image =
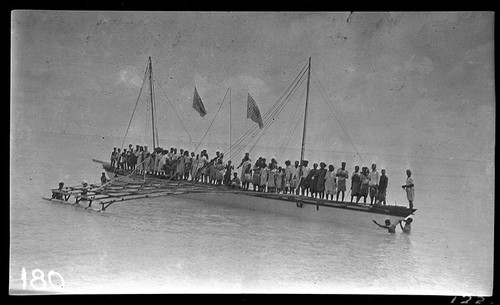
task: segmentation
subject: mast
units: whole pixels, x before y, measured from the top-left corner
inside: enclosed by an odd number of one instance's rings
[[[152,64],[151,57],[149,57],[148,64],[149,72],[150,92],[151,111],[152,123],[152,131],[153,141],[152,152],[154,152],[156,147],[155,142],[155,130],[154,111],[153,92],[153,88],[152,69]]]
[[[232,155],[231,154],[231,150],[232,142],[231,137],[232,139],[232,132],[231,127],[232,123],[231,118],[231,88],[228,89],[230,89],[229,94],[229,144],[230,142],[229,151],[229,156],[228,160],[231,160]]]
[[[311,57],[309,57],[308,68],[308,75],[306,93],[305,113],[304,114],[304,123],[302,140],[301,151],[299,169],[299,180],[302,175],[302,165],[304,158],[305,149],[306,137],[307,115],[308,103],[309,97],[310,77],[311,61]]]

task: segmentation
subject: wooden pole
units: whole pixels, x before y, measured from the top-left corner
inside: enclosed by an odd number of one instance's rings
[[[305,113],[304,114],[304,123],[302,139],[301,151],[299,169],[299,179],[301,178],[302,174],[302,165],[304,158],[305,151],[306,137],[307,117],[308,103],[309,97],[310,77],[311,61],[311,57],[309,57],[308,68],[308,75],[306,93]]]
[[[149,68],[149,72],[150,90],[151,110],[152,124],[152,129],[153,143],[152,152],[155,152],[156,145],[155,144],[155,127],[154,114],[153,95],[152,75],[152,66],[151,57],[149,57],[149,65],[148,63]]]

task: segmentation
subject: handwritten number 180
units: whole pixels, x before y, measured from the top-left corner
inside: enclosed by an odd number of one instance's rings
[[[39,269],[35,269],[31,271],[32,278],[29,282],[31,287],[36,290],[44,290],[48,287],[44,277],[45,275],[43,271]],[[57,272],[50,270],[47,275],[49,285],[55,289],[59,289],[63,288],[65,283],[63,277]],[[23,266],[21,274],[22,285],[22,289],[26,289],[27,283],[26,269]],[[57,277],[60,279],[60,283],[53,284],[53,277]]]

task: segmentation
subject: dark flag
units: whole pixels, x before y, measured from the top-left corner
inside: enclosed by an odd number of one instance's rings
[[[262,118],[258,107],[256,103],[252,97],[248,93],[247,110],[247,118],[249,118],[253,121],[257,123],[261,129],[263,126]]]
[[[193,101],[193,107],[202,117],[207,114],[207,112],[199,95],[195,86]]]

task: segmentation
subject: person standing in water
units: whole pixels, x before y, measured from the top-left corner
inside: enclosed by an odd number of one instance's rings
[[[385,220],[385,225],[382,225],[378,223],[374,220],[373,221],[376,225],[382,228],[388,229],[388,232],[391,233],[395,233],[396,226],[395,224],[391,224],[391,221],[388,219]]]
[[[414,194],[414,184],[412,176],[411,178],[411,174],[412,174],[410,169],[407,169],[406,171],[407,175],[406,184],[401,186],[403,187],[402,188],[406,190],[407,198],[409,202],[409,208],[412,209],[413,209]]]
[[[410,217],[405,220],[400,220],[399,222],[400,226],[404,233],[411,233],[411,224],[413,220],[411,217]],[[405,222],[405,224],[403,227],[402,222]]]

